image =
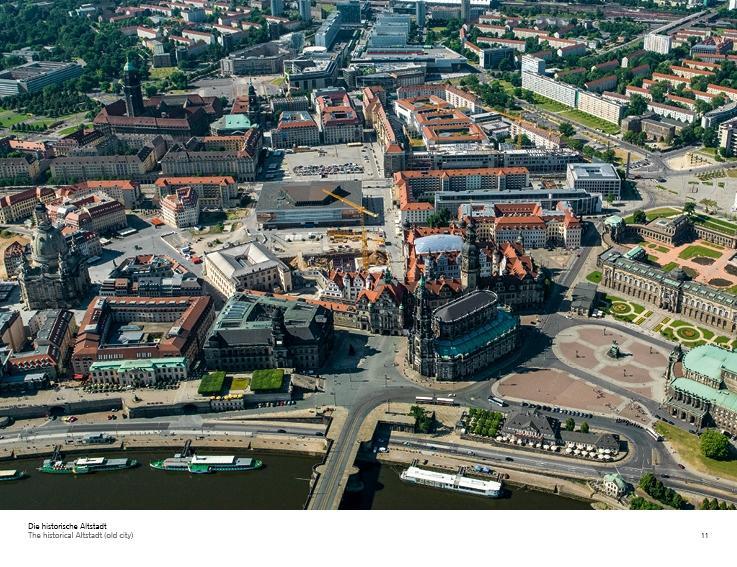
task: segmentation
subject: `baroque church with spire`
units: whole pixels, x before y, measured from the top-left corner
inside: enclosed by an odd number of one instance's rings
[[[80,307],[90,287],[90,279],[86,259],[74,244],[68,245],[60,230],[52,224],[45,204],[38,203],[34,211],[33,216],[36,226],[31,245],[30,257],[24,256],[18,272],[18,279],[23,303],[29,309],[51,309]]]
[[[519,317],[511,313],[510,306],[502,304],[498,293],[489,289],[480,289],[483,283],[494,285],[494,277],[500,275],[497,269],[484,283],[482,278],[481,251],[478,245],[474,220],[470,219],[468,224],[460,227],[463,232],[462,244],[460,248],[460,282],[449,299],[441,303],[432,301],[431,290],[437,289],[438,269],[438,258],[431,254],[428,258],[428,264],[422,272],[415,288],[411,304],[411,318],[407,354],[407,361],[412,368],[423,376],[434,377],[439,380],[461,380],[468,379],[488,369],[491,364],[515,350],[518,343]],[[494,265],[501,263],[500,252],[497,247],[492,252]],[[541,301],[545,291],[541,285],[540,294]],[[457,241],[451,244],[457,247]]]

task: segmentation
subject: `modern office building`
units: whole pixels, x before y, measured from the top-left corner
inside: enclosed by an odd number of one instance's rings
[[[0,71],[0,97],[24,94],[33,94],[41,91],[47,86],[59,85],[69,80],[74,79],[82,75],[83,69],[79,63],[71,62],[34,61],[13,68]]]
[[[298,5],[300,18],[303,22],[307,22],[307,23],[311,22],[312,18],[311,11],[312,7],[311,0],[298,0]]]
[[[605,200],[609,195],[615,200],[620,199],[621,180],[617,172],[611,164],[605,163],[576,163],[567,165],[566,180],[567,187],[585,191],[589,193],[601,195]]]
[[[270,0],[270,7],[271,15],[281,17],[284,13],[284,0]]]
[[[347,202],[362,204],[362,183],[358,181],[330,181],[326,180],[288,183],[264,183],[256,209],[257,221],[262,228],[268,228],[324,226],[343,226],[360,224],[362,214]]]
[[[333,46],[341,29],[342,21],[342,17],[340,12],[336,11],[330,14],[322,23],[315,34],[315,45],[329,49]]]

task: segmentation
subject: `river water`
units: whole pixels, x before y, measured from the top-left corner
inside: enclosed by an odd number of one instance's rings
[[[589,503],[544,492],[506,486],[504,497],[493,499],[405,483],[400,478],[401,467],[374,463],[357,463],[364,489],[359,493],[346,493],[341,503],[341,509],[430,510],[463,510],[467,509],[524,510],[574,510],[591,509]]]
[[[121,456],[135,459],[141,464],[136,468],[118,471],[102,472],[79,476],[41,473],[35,470],[42,462],[42,458],[12,461],[0,461],[0,469],[23,469],[30,477],[19,481],[0,482],[0,509],[301,509],[306,499],[312,467],[319,462],[319,457],[287,454],[263,454],[244,452],[237,455],[260,458],[264,464],[263,468],[251,471],[194,475],[187,473],[162,471],[149,468],[150,461],[173,456],[175,448],[157,450],[112,452],[99,454],[111,457]],[[223,451],[201,449],[199,454],[217,454]],[[76,456],[67,456],[65,460],[71,460]]]
[[[0,469],[21,469],[31,476],[20,481],[0,482],[0,509],[269,509],[301,509],[305,501],[312,468],[320,458],[302,455],[269,453],[261,454],[243,453],[238,456],[254,456],[265,462],[262,469],[252,471],[203,475],[153,470],[148,465],[150,461],[171,456],[175,449],[99,453],[111,457],[126,457],[136,459],[140,464],[138,468],[76,476],[39,473],[36,469],[43,459],[39,458],[0,462]],[[407,484],[399,479],[399,467],[360,464],[364,491],[345,495],[341,509],[588,509],[587,503],[541,492],[512,488],[503,499],[489,499]],[[201,450],[200,454],[216,454],[223,451]]]

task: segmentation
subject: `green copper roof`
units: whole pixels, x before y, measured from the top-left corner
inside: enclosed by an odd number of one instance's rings
[[[124,72],[137,71],[138,71],[138,68],[135,62],[130,58],[129,59],[128,58],[124,67]]]
[[[718,390],[690,379],[686,378],[678,378],[672,382],[672,387],[679,390],[709,401],[717,406],[725,408],[733,412],[737,412],[737,394],[729,390]]]
[[[608,217],[604,220],[604,224],[608,226],[621,224],[619,223],[623,222],[623,220],[621,216],[615,215],[611,215],[613,216]]]
[[[90,371],[97,370],[108,370],[127,371],[139,369],[152,369],[155,367],[161,368],[182,366],[180,365],[186,365],[186,357],[172,357],[168,358],[160,358],[133,360],[103,361],[94,362],[90,367]]]
[[[684,367],[689,370],[716,380],[720,379],[722,368],[732,373],[737,374],[737,353],[730,351],[711,345],[704,345],[691,349],[685,356],[683,360]]]
[[[517,327],[519,323],[518,317],[509,313],[506,310],[498,309],[496,318],[466,335],[454,341],[435,339],[435,350],[442,357],[449,357],[449,358],[472,353]]]

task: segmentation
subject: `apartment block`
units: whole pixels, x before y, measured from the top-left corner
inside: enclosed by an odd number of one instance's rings
[[[608,122],[619,125],[624,108],[620,102],[608,99],[596,94],[581,90],[578,94],[578,110],[597,117]]]

